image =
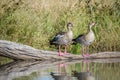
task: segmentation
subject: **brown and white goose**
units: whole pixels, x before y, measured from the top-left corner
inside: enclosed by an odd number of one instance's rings
[[[95,38],[94,31],[93,33],[92,28],[95,24],[95,22],[90,22],[88,26],[88,30],[87,33],[79,35],[77,38],[73,39],[73,44],[75,44],[80,43],[82,46],[82,56],[85,57],[89,57],[90,56],[89,51],[89,45],[92,44]],[[84,55],[84,48],[86,46],[87,51]]]
[[[71,27],[73,27],[73,24],[69,22],[67,25],[67,30],[69,31],[65,32],[61,32],[57,34],[56,35],[50,42],[50,44],[59,45],[59,51],[58,49],[59,55],[60,56],[62,56],[67,53],[67,52],[66,48],[68,44],[72,41],[73,37],[73,32],[71,31]],[[61,46],[64,45],[65,47],[64,53],[61,52]]]

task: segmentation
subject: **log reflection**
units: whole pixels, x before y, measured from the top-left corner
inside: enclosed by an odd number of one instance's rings
[[[33,61],[16,61],[14,62],[13,62],[0,66],[0,80],[13,80],[14,78],[18,78],[18,77],[30,75],[32,72],[35,72],[44,70],[49,67],[49,68],[53,68],[57,66],[56,65],[59,63],[57,62],[52,62],[44,61],[46,62],[35,61],[31,62]]]
[[[113,80],[118,80],[116,79],[120,77],[119,76],[120,72],[118,71],[119,69],[120,64],[118,64],[120,61],[119,57],[118,59],[99,59],[88,61],[79,60],[69,61],[17,61],[13,62],[3,65],[0,66],[0,80],[14,80],[16,78],[21,78],[23,76],[29,76],[34,72],[41,72],[41,73],[48,69],[52,70],[46,73],[50,74],[52,74],[47,76],[53,76],[54,79],[57,80],[76,80],[75,78],[76,76],[77,80],[81,80],[85,79],[86,80],[94,80],[97,75],[97,79],[98,78],[100,77],[98,76],[103,76],[99,78],[104,78],[102,79],[104,80],[106,78],[111,77],[111,80],[113,77]],[[76,70],[75,66],[73,66],[77,64],[76,63],[81,65],[76,68],[78,68],[81,70]],[[55,78],[55,76],[58,76],[56,75],[61,76],[59,78]],[[81,79],[81,75],[83,76],[82,79]],[[110,76],[113,75],[114,75],[114,77]],[[109,71],[109,72],[106,71],[110,70]],[[38,76],[40,76],[39,73]],[[61,77],[62,74],[63,77]],[[59,72],[56,72],[57,71]],[[72,71],[74,72],[71,72]],[[72,74],[74,75],[71,75]],[[93,74],[95,75],[92,75]],[[74,76],[74,79],[73,78]],[[85,77],[87,78],[84,78]]]

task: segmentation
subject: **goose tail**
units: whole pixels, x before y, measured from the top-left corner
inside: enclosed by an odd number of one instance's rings
[[[77,44],[76,39],[72,39],[72,45],[76,45]]]

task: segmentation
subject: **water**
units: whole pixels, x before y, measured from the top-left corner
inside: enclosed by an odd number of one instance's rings
[[[37,61],[33,62],[13,62],[5,64],[0,66],[0,80],[120,80],[120,59],[104,59],[106,60],[100,59],[102,60],[88,60],[70,61],[52,62],[48,61],[44,62]]]

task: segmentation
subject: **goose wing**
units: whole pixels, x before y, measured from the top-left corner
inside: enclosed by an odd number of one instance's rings
[[[75,44],[80,43],[82,43],[84,40],[84,34],[82,34],[80,35],[71,41],[73,41],[73,44],[77,45]]]
[[[55,37],[49,42],[52,44],[60,44],[62,38],[63,40],[66,34],[66,32],[59,32],[61,33],[57,33]]]

